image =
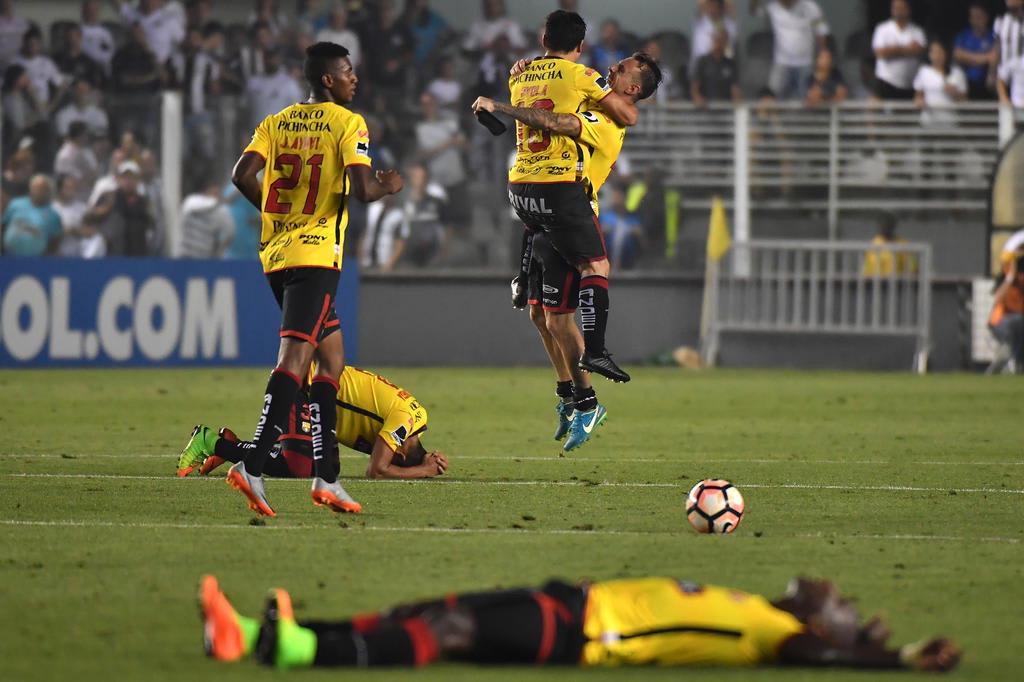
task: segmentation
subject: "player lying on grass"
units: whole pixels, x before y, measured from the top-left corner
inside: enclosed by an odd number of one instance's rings
[[[336,442],[348,448],[371,456],[365,473],[368,478],[428,478],[442,474],[448,469],[448,459],[439,451],[428,452],[420,440],[428,426],[428,414],[420,402],[408,392],[375,373],[349,366],[341,372],[338,382]],[[287,421],[287,428],[280,438],[276,456],[267,462],[266,473],[278,477],[307,478],[313,475],[312,449],[315,439],[321,435],[319,415],[311,414],[312,405],[300,396]],[[177,476],[186,476],[199,466],[202,475],[207,475],[226,461],[239,462],[251,444],[238,439],[230,429],[224,428],[218,434],[205,425],[197,425],[178,460]],[[345,511],[358,511],[359,505],[345,493]],[[337,472],[340,462],[335,448],[331,463]]]
[[[556,393],[560,400],[556,408],[559,421],[554,438],[559,441],[568,434],[563,450],[569,451],[583,444],[589,437],[594,427],[604,422],[607,413],[601,404],[591,419],[574,420],[575,395],[593,391],[589,378],[573,360],[583,351],[584,339],[573,318],[580,300],[587,304],[589,298],[580,298],[580,273],[552,245],[543,231],[532,232],[532,262],[529,268],[529,282],[524,288],[517,279],[513,281],[513,290],[527,293],[527,299],[513,302],[518,308],[529,302],[531,319],[539,331],[542,342],[557,376]],[[472,105],[473,111],[501,112],[533,129],[566,136],[582,143],[592,150],[586,173],[589,189],[590,204],[595,217],[599,214],[598,195],[620,153],[627,129],[605,113],[600,104],[589,104],[577,113],[557,113],[543,109],[507,105],[479,96]],[[607,79],[613,93],[633,104],[654,94],[662,79],[658,64],[646,53],[636,53],[609,68]],[[522,74],[531,62],[523,59],[512,70],[512,77]]]
[[[945,671],[956,667],[961,655],[955,644],[941,637],[889,649],[889,629],[877,617],[862,624],[856,609],[831,582],[794,578],[783,597],[771,602],[760,596],[726,588],[698,585],[669,578],[639,578],[573,585],[554,580],[541,587],[453,595],[338,621],[296,621],[289,594],[282,589],[271,590],[262,624],[236,613],[212,575],[202,578],[199,595],[204,627],[204,644],[208,656],[232,662],[253,655],[263,663],[281,668],[410,666],[442,661],[505,665],[662,666],[702,665],[745,666],[763,665]]]

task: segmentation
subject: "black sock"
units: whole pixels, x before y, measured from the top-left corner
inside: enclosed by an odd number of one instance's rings
[[[597,400],[596,393],[591,386],[586,388],[577,388],[574,395],[575,405],[575,409],[580,412],[587,412],[594,409],[597,405]]]
[[[250,475],[257,476],[262,475],[262,470],[271,449],[283,432],[283,427],[294,404],[296,394],[300,389],[302,382],[298,377],[281,368],[276,368],[272,373],[267,385],[262,411],[253,438],[253,445],[245,457],[245,469]]]
[[[609,308],[608,280],[605,276],[593,275],[583,278],[580,283],[579,298],[579,308],[582,330],[586,352],[593,355],[601,355],[605,349],[605,337]]]
[[[311,384],[309,405],[314,469],[315,475],[328,483],[336,483],[338,472],[330,456],[334,449],[337,414],[336,403],[339,387],[337,382],[325,376],[316,376]]]
[[[426,622],[419,618],[412,618],[400,623],[386,623],[368,632],[361,632],[348,621],[334,624],[322,622],[300,624],[317,633],[317,644],[314,666],[319,667],[354,666],[363,667],[424,665],[438,659],[437,643]]]
[[[214,455],[226,460],[236,463],[243,460],[246,455],[255,445],[244,441],[231,441],[220,436],[215,443],[214,451]]]
[[[534,233],[530,230],[524,227],[524,231],[522,239],[519,277],[521,286],[524,287],[529,287],[529,273],[531,266],[533,250],[533,237]]]
[[[572,403],[574,394],[573,387],[573,383],[570,379],[569,381],[558,381],[556,384],[556,395],[560,398],[563,403]]]

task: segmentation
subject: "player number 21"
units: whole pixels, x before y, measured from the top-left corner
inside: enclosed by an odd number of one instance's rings
[[[300,180],[304,164],[310,166],[310,175],[307,193],[302,213],[309,215],[314,214],[321,176],[321,165],[323,161],[323,154],[314,155],[304,162],[298,154],[285,153],[277,156],[274,165],[274,171],[284,171],[285,167],[289,168],[288,173],[282,175],[270,185],[264,210],[268,213],[283,214],[291,213],[292,203],[279,201],[279,191],[295,189]]]

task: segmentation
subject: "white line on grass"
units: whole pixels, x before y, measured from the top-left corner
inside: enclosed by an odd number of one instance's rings
[[[351,526],[345,531],[357,531],[395,533],[482,534],[557,535],[677,536],[681,533],[670,531],[638,531],[607,529],[548,529],[408,527],[368,526]],[[0,519],[0,525],[9,526],[148,529],[224,530],[245,530],[252,527],[248,524],[226,524],[88,521],[82,520],[32,520]],[[899,534],[892,535],[880,534],[845,535],[817,533],[813,534],[797,534],[793,537],[805,539],[878,540],[909,541],[938,541],[945,542],[962,541],[1019,544],[1021,539],[1004,537],[942,536]],[[334,531],[334,526],[302,526],[278,524],[272,521],[261,527],[270,530],[325,530]],[[739,535],[750,539],[751,535]]]
[[[790,464],[831,465],[864,465],[873,466],[884,465],[955,466],[1024,466],[1024,460],[1010,461],[987,461],[969,460],[965,461],[921,460],[896,461],[890,460],[791,459],[747,458],[705,458],[695,459],[618,457],[596,458],[573,456],[512,456],[458,455],[455,460],[477,461],[526,462],[575,462],[612,464],[625,463],[658,463],[683,465],[716,464]],[[0,453],[0,458],[23,459],[165,459],[169,461],[175,459],[173,453],[155,454],[100,453],[90,454],[20,453]]]
[[[343,479],[372,484],[504,486],[523,486],[645,488],[673,488],[684,489],[683,485],[672,483],[584,481],[511,480],[507,481],[439,479],[434,483],[405,480],[384,480],[374,481],[363,479],[342,477]],[[737,482],[737,487],[752,489],[796,489],[819,490],[897,492],[998,493],[1024,495],[1024,489],[998,488],[987,487],[977,488],[937,487],[889,485],[846,485],[787,483],[773,484]],[[220,481],[220,476],[206,477],[193,476],[180,479],[170,476],[71,473],[3,473],[0,477],[9,478],[147,480]],[[303,482],[308,484],[307,479],[273,479],[277,482]]]

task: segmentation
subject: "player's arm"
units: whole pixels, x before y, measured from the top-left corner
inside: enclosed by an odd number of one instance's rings
[[[788,638],[780,648],[778,660],[781,665],[855,668],[862,669],[906,669],[928,671],[948,671],[957,666],[962,653],[946,638],[937,638],[903,646],[899,649],[887,649],[872,643],[860,644],[847,648],[839,648],[812,632],[804,632]]]
[[[403,187],[403,181],[399,173],[395,170],[375,171],[367,164],[354,164],[346,168],[352,187],[352,193],[361,201],[368,203],[379,200],[385,196],[399,193]]]
[[[447,460],[443,454],[438,452],[427,453],[422,464],[410,467],[402,467],[393,463],[397,453],[383,437],[378,436],[374,443],[366,473],[367,478],[376,479],[408,479],[431,478],[442,474],[446,471],[448,464]]]
[[[639,115],[636,105],[630,100],[615,92],[610,92],[600,100],[601,107],[617,124],[625,126],[635,126],[639,119]]]
[[[233,169],[231,178],[232,182],[242,195],[254,206],[259,210],[262,210],[262,187],[257,174],[265,167],[265,159],[256,151],[245,151],[237,161]]]
[[[497,112],[505,114],[522,123],[531,129],[547,131],[556,134],[577,138],[581,133],[581,125],[579,119],[573,114],[559,114],[542,109],[515,107],[494,101],[485,97],[478,97],[472,106],[474,112],[480,111]]]

